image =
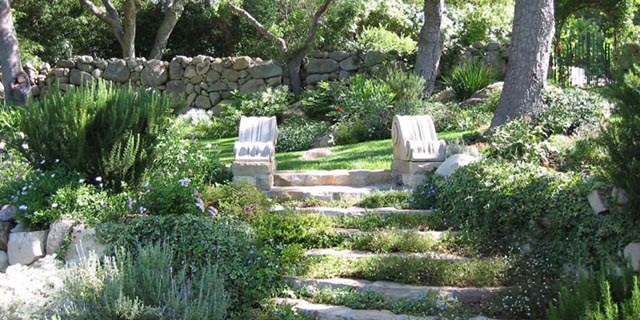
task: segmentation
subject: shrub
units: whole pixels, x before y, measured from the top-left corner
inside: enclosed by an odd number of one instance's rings
[[[555,87],[549,86],[543,91],[544,95],[545,107],[537,117],[537,120],[544,129],[545,135],[558,134],[572,135],[582,130],[597,131],[602,123],[609,117],[613,104],[603,97],[596,93],[577,88],[566,88],[562,89]]]
[[[633,214],[636,219],[640,218],[640,148],[638,148],[638,141],[640,141],[640,116],[638,99],[640,99],[640,67],[635,66],[634,69],[625,76],[624,82],[619,88],[619,94],[623,100],[617,111],[615,116],[610,120],[608,130],[605,135],[605,144],[610,158],[605,168],[608,175],[612,180],[614,184],[624,189],[630,199],[629,212]]]
[[[222,215],[238,217],[249,221],[262,215],[268,212],[270,208],[270,204],[266,196],[259,191],[256,187],[247,183],[230,183],[224,185],[207,187],[204,193],[204,199],[206,207],[211,207],[215,208],[216,212]]]
[[[171,249],[153,245],[139,247],[135,254],[119,250],[115,257],[102,264],[94,257],[84,261],[66,277],[63,292],[64,304],[59,305],[54,314],[65,319],[186,319],[225,319],[229,302],[224,289],[223,280],[219,275],[216,265],[209,265],[199,270],[190,269],[185,266],[174,268]]]
[[[100,177],[105,185],[117,189],[121,188],[121,181],[133,186],[138,182],[145,168],[153,158],[153,149],[158,135],[164,127],[164,119],[171,106],[170,98],[146,91],[135,91],[131,88],[121,89],[110,86],[106,83],[101,83],[97,86],[70,90],[66,92],[50,92],[27,109],[21,109],[22,116],[16,126],[19,131],[24,132],[28,149],[21,149],[32,165],[48,168],[58,159],[72,170],[80,172],[91,178]],[[23,141],[13,141],[19,146]]]
[[[454,90],[457,98],[462,101],[468,99],[477,91],[486,87],[496,79],[495,71],[489,66],[477,60],[467,60],[453,68],[453,69],[449,75],[443,79],[445,86],[450,87]]]
[[[366,208],[379,208],[383,207],[408,208],[410,205],[410,201],[412,197],[411,193],[405,191],[400,190],[396,191],[376,192],[370,195],[364,196],[357,205]]]
[[[588,274],[581,272],[575,283],[562,287],[557,304],[550,304],[547,312],[549,320],[574,319],[638,319],[640,315],[640,290],[638,286],[638,274],[629,268],[622,268],[618,273],[610,262],[603,262],[597,272],[592,271]]]
[[[462,108],[455,104],[446,104],[429,102],[425,104],[424,113],[430,115],[433,119],[435,128],[437,132],[475,130],[479,128],[488,126],[493,116],[493,114],[488,107]]]
[[[280,280],[287,269],[300,258],[301,252],[296,247],[256,242],[252,228],[248,224],[228,217],[212,217],[184,214],[182,215],[150,216],[133,217],[121,223],[101,225],[98,229],[98,236],[112,248],[123,247],[131,251],[135,250],[139,244],[160,243],[170,244],[174,268],[185,266],[190,270],[201,270],[209,264],[217,265],[218,273],[224,280],[225,286],[234,289],[229,291],[231,313],[239,312],[265,297],[281,284]]]
[[[283,86],[275,88],[268,87],[266,90],[254,93],[246,94],[241,94],[236,91],[234,95],[235,101],[232,106],[235,109],[240,111],[242,115],[249,116],[276,116],[281,122],[284,111],[287,111],[292,100],[292,95],[287,86]]]
[[[142,214],[166,215],[173,214],[201,214],[205,212],[204,202],[201,195],[199,184],[192,182],[191,178],[185,177],[179,179],[176,177],[156,177],[145,185],[146,192],[142,195],[141,204],[138,208],[138,212]]]
[[[386,30],[383,26],[377,27],[366,27],[358,33],[356,41],[356,48],[360,51],[366,52],[369,51],[377,51],[386,52],[395,51],[402,55],[407,55],[413,53],[417,47],[417,43],[410,38],[411,37],[400,36],[393,32]]]
[[[285,152],[311,149],[316,138],[328,132],[328,126],[323,122],[313,121],[302,118],[291,118],[284,121],[284,122],[278,129],[278,142],[276,146],[276,152]]]
[[[315,88],[308,89],[303,92],[299,101],[300,106],[302,110],[310,119],[323,121],[330,120],[329,113],[336,110],[335,104],[337,103],[340,95],[346,88],[343,82],[336,81],[330,82],[322,81],[317,84]]]
[[[255,227],[258,238],[265,241],[269,240],[279,244],[298,244],[304,247],[311,248],[318,248],[335,245],[335,232],[332,228],[332,220],[328,217],[316,214],[300,214],[288,212],[283,213],[263,215],[253,223]]]
[[[512,121],[492,129],[492,133],[489,139],[491,156],[502,159],[523,161],[533,163],[548,165],[551,154],[555,151],[546,139],[544,128],[536,124],[532,124],[530,118],[520,118]]]

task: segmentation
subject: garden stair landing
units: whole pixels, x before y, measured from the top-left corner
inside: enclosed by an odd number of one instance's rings
[[[274,174],[274,185],[268,193],[270,197],[279,200],[303,200],[307,198],[315,198],[326,201],[352,199],[359,199],[363,196],[379,191],[399,189],[394,177],[389,170],[314,170],[310,171],[276,171]]]

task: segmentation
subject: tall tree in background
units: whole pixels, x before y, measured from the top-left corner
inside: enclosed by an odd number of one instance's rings
[[[164,18],[156,33],[156,36],[153,47],[148,58],[151,59],[161,59],[163,55],[163,52],[167,47],[168,40],[184,10],[187,0],[165,0],[164,3],[161,3],[164,14]]]
[[[272,32],[260,22],[254,18],[251,14],[242,8],[233,4],[229,4],[232,11],[245,19],[265,38],[274,42],[278,51],[284,58],[286,62],[288,75],[290,80],[290,87],[291,91],[297,94],[303,91],[301,72],[303,60],[307,52],[311,47],[316,37],[318,30],[321,18],[325,13],[333,0],[325,0],[317,9],[311,18],[311,24],[303,40],[294,45],[287,42],[284,38],[277,35]]]
[[[20,74],[24,74],[21,63],[18,46],[18,42],[13,24],[9,0],[0,0],[0,66],[2,67],[5,101],[8,104],[18,104],[25,103],[27,97],[19,97],[20,91],[13,90],[13,86],[14,81]]]
[[[425,22],[421,29],[418,44],[417,55],[416,60],[415,73],[425,79],[425,87],[423,91],[423,96],[426,97],[430,96],[434,89],[436,78],[438,74],[439,63],[443,48],[443,35],[441,29],[443,10],[444,4],[444,0],[424,0],[424,14]]]
[[[535,115],[542,109],[542,89],[547,78],[552,39],[554,34],[554,0],[516,0],[512,36],[512,44],[502,94],[495,114],[491,123],[492,128],[496,126],[525,115]]]
[[[124,21],[121,17],[115,6],[108,0],[101,0],[103,7],[98,6],[91,0],[80,0],[90,11],[90,12],[108,25],[122,48],[122,56],[126,59],[131,59],[135,58],[135,45],[136,23],[136,17],[140,4],[137,0],[123,0]]]

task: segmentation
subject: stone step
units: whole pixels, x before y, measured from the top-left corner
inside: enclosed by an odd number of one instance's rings
[[[323,249],[311,249],[306,251],[305,255],[310,256],[331,256],[352,259],[362,259],[376,256],[381,257],[395,256],[402,257],[409,257],[428,258],[436,260],[457,261],[463,261],[468,262],[472,259],[452,254],[431,252],[419,253],[407,253],[403,252],[383,253],[379,254],[371,252],[352,250],[343,250],[337,249],[325,248]]]
[[[315,198],[326,201],[355,200],[360,200],[363,196],[371,194],[377,191],[393,190],[399,187],[394,185],[376,185],[361,187],[340,186],[334,185],[312,186],[290,186],[286,187],[280,186],[272,187],[271,190],[267,193],[269,197],[280,201],[291,200],[303,200],[309,198]]]
[[[441,297],[449,299],[454,298],[465,304],[476,304],[488,301],[507,291],[516,289],[513,287],[456,287],[434,286],[416,286],[386,281],[372,281],[356,279],[343,278],[321,279],[308,279],[290,278],[289,281],[291,286],[296,290],[301,289],[313,290],[350,288],[362,292],[372,292],[381,296],[388,302],[393,302],[403,299],[419,299],[432,292],[434,292]]]
[[[460,233],[457,231],[417,231],[418,234],[423,237],[429,237],[435,241],[438,241],[448,237],[452,237],[457,235]],[[367,232],[356,229],[334,228],[335,232],[339,234],[357,236],[367,235],[372,232]],[[412,232],[411,230],[406,232]]]
[[[321,186],[326,185],[360,187],[383,184],[395,184],[395,180],[390,170],[311,170],[309,171],[276,171],[274,175],[274,186]]]
[[[431,320],[435,320],[438,318],[432,317],[419,317],[404,315],[398,315],[386,310],[357,310],[342,306],[319,304],[312,303],[305,300],[284,298],[276,298],[271,301],[277,304],[287,304],[292,306],[297,311],[306,315],[313,317],[313,319],[328,320],[340,319],[359,320]]]
[[[298,213],[307,212],[311,212],[328,216],[363,216],[369,214],[385,215],[398,214],[412,214],[427,215],[432,213],[432,210],[405,209],[399,209],[391,207],[375,208],[350,207],[346,208],[319,207],[297,207],[292,210]],[[278,206],[273,208],[272,212],[278,213],[279,212],[285,212],[290,211],[282,206]]]

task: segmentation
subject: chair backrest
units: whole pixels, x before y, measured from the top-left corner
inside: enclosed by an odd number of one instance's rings
[[[412,116],[404,116],[396,115],[393,120],[392,127],[392,139],[394,146],[394,160],[423,161],[427,161],[431,159],[438,160],[443,157],[444,148],[444,142],[438,140],[432,118],[426,115]]]
[[[240,121],[239,130],[239,136],[238,141],[241,142],[265,142],[263,143],[272,142],[275,146],[277,138],[277,126],[276,117],[248,117],[242,116]]]

